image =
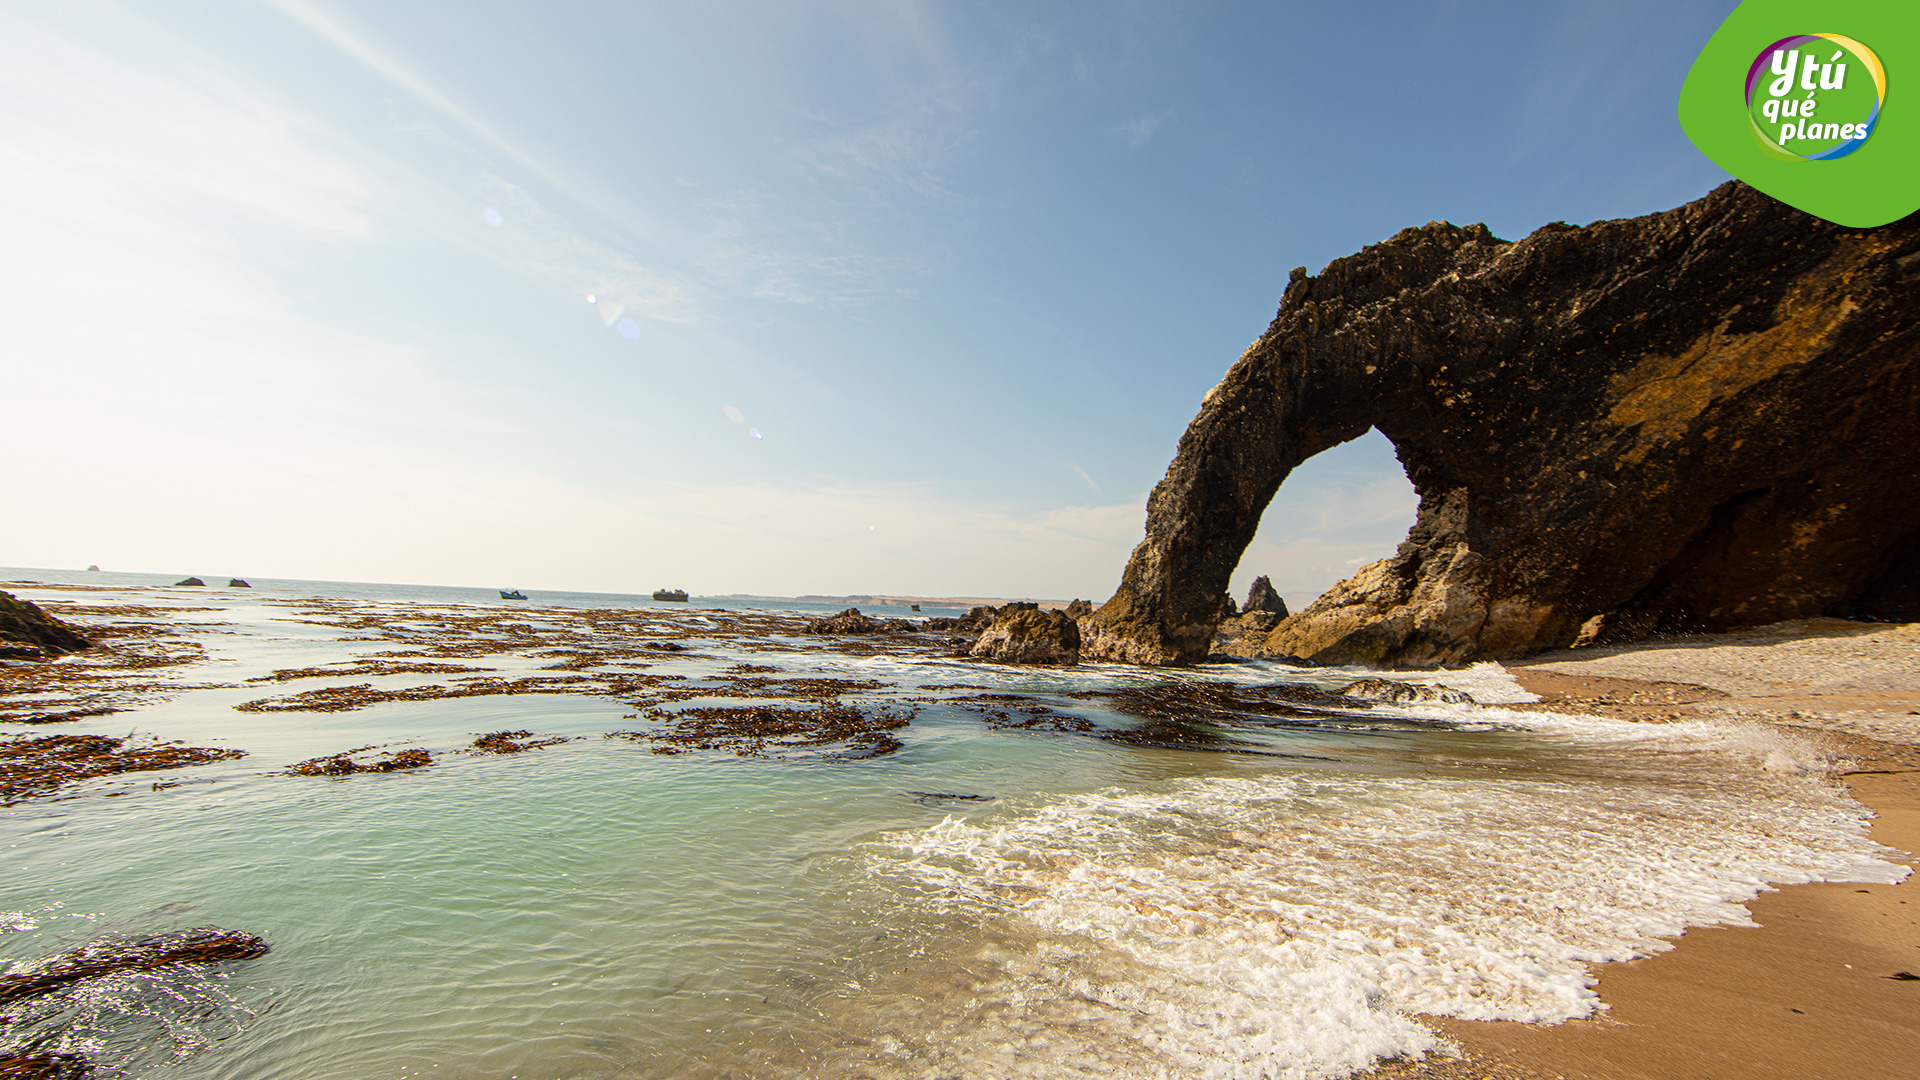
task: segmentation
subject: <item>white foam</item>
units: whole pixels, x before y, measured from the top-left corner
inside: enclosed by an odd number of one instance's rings
[[[1016,1058],[1040,1069],[1099,1069],[1113,1076],[1206,1076],[1304,1080],[1348,1074],[1381,1057],[1429,1052],[1440,1042],[1413,1014],[1558,1023],[1600,1008],[1587,965],[1659,952],[1688,926],[1750,923],[1742,904],[1770,883],[1899,880],[1906,873],[1864,836],[1865,811],[1823,780],[1778,767],[1792,748],[1725,725],[1599,725],[1543,720],[1553,736],[1665,756],[1671,766],[1635,780],[1433,779],[1284,775],[1187,780],[1154,790],[1089,792],[892,836],[868,848],[869,869],[908,899],[1034,935],[1047,963],[1001,963],[984,994],[1022,1006],[936,1022],[953,1054],[983,1056],[940,1063],[974,1075],[997,1074]]]

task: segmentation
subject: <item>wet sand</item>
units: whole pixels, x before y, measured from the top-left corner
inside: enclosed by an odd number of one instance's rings
[[[1920,1074],[1920,977],[1920,950],[1920,883],[1911,877],[1898,885],[1812,884],[1765,892],[1748,906],[1757,927],[1696,927],[1662,955],[1599,967],[1597,991],[1609,1007],[1592,1019],[1550,1026],[1426,1018],[1460,1045],[1465,1057],[1382,1065],[1375,1075],[1394,1078],[1525,1080],[1772,1080],[1902,1080]],[[1635,647],[1553,653],[1510,668],[1524,687],[1543,696],[1543,706],[1659,723],[1700,716],[1753,720],[1812,734],[1838,760],[1855,797],[1877,814],[1870,835],[1920,863],[1920,685],[1920,625],[1893,626],[1810,620],[1736,634],[1705,636]]]

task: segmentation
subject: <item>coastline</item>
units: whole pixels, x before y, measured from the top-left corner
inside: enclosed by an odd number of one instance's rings
[[[1690,930],[1665,954],[1599,967],[1597,990],[1609,1007],[1593,1018],[1551,1026],[1431,1017],[1422,1018],[1459,1045],[1465,1057],[1383,1065],[1373,1075],[1411,1080],[1657,1080],[1764,1080],[1796,1078],[1887,1080],[1909,1077],[1920,1054],[1920,982],[1890,977],[1920,967],[1920,887],[1912,876],[1897,885],[1822,883],[1789,886],[1764,893],[1747,905],[1758,927],[1704,927]],[[1920,849],[1920,750],[1892,746],[1860,764],[1872,770],[1847,777],[1855,796],[1874,811],[1873,839],[1911,854]]]
[[[1371,1075],[1396,1080],[1775,1080],[1894,1080],[1911,1076],[1920,1054],[1920,980],[1897,976],[1920,975],[1920,874],[1896,884],[1817,883],[1771,888],[1746,905],[1756,926],[1698,927],[1687,931],[1667,953],[1594,967],[1604,1012],[1556,1026],[1422,1017],[1459,1046],[1463,1056],[1380,1064]],[[1543,654],[1508,668],[1523,687],[1543,697],[1539,707],[1658,723],[1695,718],[1741,719],[1783,728],[1822,744],[1855,798],[1874,813],[1870,837],[1905,854],[1895,860],[1920,867],[1920,624],[1865,624],[1815,618],[1728,634]]]

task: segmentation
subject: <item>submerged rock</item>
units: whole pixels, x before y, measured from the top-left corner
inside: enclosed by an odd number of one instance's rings
[[[973,657],[1006,663],[1026,664],[1073,665],[1079,663],[1081,643],[1077,622],[1060,611],[1042,611],[1032,604],[1008,605],[988,630],[982,633],[969,652]]]
[[[1432,703],[1473,704],[1475,699],[1465,692],[1442,686],[1427,686],[1374,677],[1359,679],[1341,690],[1342,696],[1363,700],[1396,703]]]
[[[0,659],[19,660],[44,660],[89,647],[89,641],[72,627],[49,615],[34,603],[20,599],[9,593],[0,591]]]
[[[208,963],[256,958],[271,950],[261,938],[251,934],[210,927],[127,939],[102,939],[53,958],[16,966],[0,979],[0,1007],[54,991],[86,979],[132,970],[148,970],[177,963]]]
[[[1433,666],[1664,632],[1725,630],[1823,614],[1920,620],[1920,214],[1877,229],[1848,229],[1799,212],[1735,181],[1677,210],[1580,227],[1554,223],[1513,244],[1478,226],[1429,223],[1330,264],[1317,278],[1295,269],[1273,323],[1206,396],[1148,506],[1148,524],[1115,596],[1083,623],[1087,655],[1162,665],[1204,659],[1221,620],[1225,587],[1275,490],[1300,462],[1377,427],[1391,442],[1421,498],[1415,526],[1392,558],[1370,565],[1270,631],[1259,651],[1322,663]]]

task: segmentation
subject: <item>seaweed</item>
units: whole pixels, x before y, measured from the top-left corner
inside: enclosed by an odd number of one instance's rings
[[[698,707],[672,712],[657,708],[646,710],[646,717],[667,726],[650,732],[612,732],[607,737],[654,742],[653,751],[659,754],[676,754],[694,750],[721,750],[745,757],[782,757],[781,751],[813,749],[840,742],[845,748],[837,757],[874,757],[899,749],[902,744],[887,732],[907,726],[918,712],[918,708],[865,710],[838,701],[807,708],[786,708],[770,706]]]
[[[359,773],[380,773],[402,771],[422,768],[433,764],[434,760],[430,752],[424,749],[412,748],[394,752],[386,752],[373,761],[357,761],[351,756],[374,748],[364,747],[352,751],[307,760],[289,767],[288,772],[295,775],[336,777]]]
[[[235,749],[189,747],[175,741],[128,748],[126,739],[100,735],[50,735],[46,736],[0,736],[0,805],[10,805],[22,798],[49,795],[70,784],[106,775],[175,768],[243,757],[247,752]]]

